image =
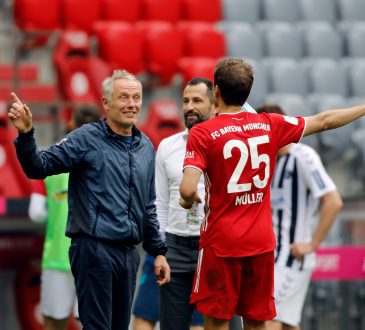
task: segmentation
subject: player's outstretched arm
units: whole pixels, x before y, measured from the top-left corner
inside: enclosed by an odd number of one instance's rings
[[[28,106],[22,103],[15,93],[11,93],[12,103],[8,113],[8,117],[11,122],[15,128],[20,132],[18,133],[25,133],[29,132],[32,128],[32,114]]]
[[[311,135],[312,134],[323,131],[337,128],[345,125],[365,115],[365,104],[363,105],[359,105],[347,108],[327,110],[312,116],[306,117],[306,127],[304,131],[303,136]]]

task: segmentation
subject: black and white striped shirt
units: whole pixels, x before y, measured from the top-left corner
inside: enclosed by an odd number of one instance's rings
[[[271,200],[273,220],[273,225],[277,243],[275,253],[275,263],[279,265],[299,269],[305,269],[314,268],[315,264],[315,254],[311,253],[306,256],[303,263],[298,262],[290,253],[290,244],[297,242],[307,242],[311,241],[312,229],[313,222],[318,220],[318,209],[321,197],[327,193],[336,189],[336,187],[334,183],[327,173],[317,153],[309,146],[302,144],[295,144],[290,149],[288,153],[278,159],[272,183],[271,192]]]

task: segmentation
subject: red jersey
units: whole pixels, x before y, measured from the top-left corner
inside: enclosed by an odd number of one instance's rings
[[[260,254],[274,250],[275,246],[275,238],[272,226],[270,199],[270,186],[278,149],[292,142],[297,142],[301,139],[305,126],[305,119],[301,117],[289,117],[276,114],[256,114],[245,112],[231,114],[224,114],[194,126],[189,132],[184,163],[184,167],[194,167],[199,169],[204,173],[206,193],[205,207],[206,217],[202,224],[200,246],[211,246],[218,256],[229,257],[240,257]]]
[[[32,193],[35,193],[40,194],[46,196],[46,187],[44,181],[45,180],[33,180],[32,191]]]

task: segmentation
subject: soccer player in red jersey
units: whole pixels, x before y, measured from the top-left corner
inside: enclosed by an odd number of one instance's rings
[[[270,186],[278,149],[290,143],[297,142],[304,136],[341,126],[365,115],[365,105],[345,109],[329,110],[310,117],[290,117],[277,114],[255,114],[242,111],[241,107],[249,95],[253,81],[253,68],[242,59],[229,58],[218,61],[214,74],[214,93],[218,116],[203,123],[195,125],[189,132],[184,165],[184,173],[180,188],[180,205],[185,208],[190,208],[195,203],[202,202],[197,193],[197,184],[202,173],[205,177],[206,193],[205,208],[206,216],[201,227],[200,251],[191,300],[206,317],[205,330],[228,330],[228,321],[235,313],[242,316],[245,322],[245,330],[265,329],[265,320],[272,320],[276,315],[273,292],[274,257],[275,239],[272,225],[270,201]]]

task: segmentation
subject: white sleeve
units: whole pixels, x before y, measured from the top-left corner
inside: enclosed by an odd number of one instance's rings
[[[160,232],[164,233],[166,228],[168,224],[169,198],[170,196],[168,180],[166,172],[164,162],[163,149],[163,140],[159,146],[156,153],[155,174],[156,201],[157,216],[160,226]]]
[[[318,154],[310,147],[306,146],[305,151],[301,153],[301,157],[298,157],[300,166],[304,166],[303,174],[306,182],[314,197],[319,198],[323,196],[327,193],[336,190],[335,184],[328,174]]]
[[[245,102],[242,107],[242,108],[245,112],[256,113],[257,113],[255,109],[254,108],[253,109],[251,105],[246,102]]]
[[[33,221],[38,223],[42,223],[46,221],[47,215],[46,198],[47,197],[43,195],[38,193],[32,193],[30,198],[30,202],[28,212],[29,218]]]

